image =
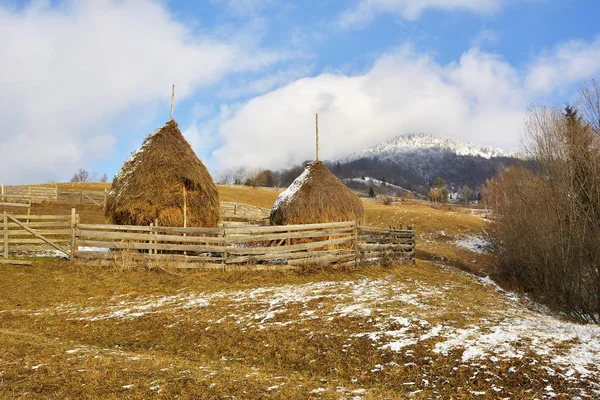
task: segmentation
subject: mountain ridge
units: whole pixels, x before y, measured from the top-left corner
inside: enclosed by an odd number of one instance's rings
[[[501,157],[523,159],[522,155],[518,153],[508,151],[490,146],[478,146],[466,141],[427,133],[410,133],[399,135],[358,151],[354,152],[349,155],[334,159],[333,162],[347,163],[364,158],[375,159],[382,161],[394,161],[400,156],[406,153],[418,153],[420,152],[431,153],[451,152],[458,156],[462,156],[481,157],[485,159],[499,158]]]

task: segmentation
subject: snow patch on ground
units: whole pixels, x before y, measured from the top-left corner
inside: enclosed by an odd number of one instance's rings
[[[483,237],[477,236],[469,236],[467,237],[461,238],[455,241],[455,244],[459,247],[461,247],[476,253],[485,254],[489,253],[491,245],[489,241]]]
[[[166,313],[175,317],[184,313],[194,313],[205,307],[214,307],[217,318],[209,321],[206,330],[217,324],[231,323],[243,330],[261,330],[279,326],[288,326],[293,330],[295,325],[308,321],[328,323],[337,319],[354,319],[360,330],[347,333],[347,341],[341,340],[340,346],[352,346],[355,340],[369,340],[380,350],[409,354],[414,346],[427,341],[433,354],[445,356],[458,351],[463,362],[470,363],[480,360],[490,361],[523,359],[532,355],[538,356],[545,364],[569,379],[576,376],[593,381],[600,381],[600,325],[579,325],[533,311],[524,306],[517,297],[503,291],[487,278],[479,279],[482,284],[492,285],[500,297],[497,310],[485,310],[484,316],[478,315],[477,306],[469,304],[453,305],[471,321],[466,324],[440,318],[446,313],[456,291],[462,289],[451,281],[435,287],[415,279],[398,277],[391,274],[383,278],[363,278],[355,280],[311,282],[306,284],[265,286],[258,288],[201,293],[184,289],[167,296],[152,296],[120,295],[100,304],[85,307],[70,303],[44,310],[33,310],[32,314],[43,312],[53,312],[71,319],[93,321],[113,319],[130,320],[158,313]],[[77,348],[66,352],[72,354],[86,350]]]

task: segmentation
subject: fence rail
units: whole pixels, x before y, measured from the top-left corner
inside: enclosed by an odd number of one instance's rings
[[[129,260],[173,261],[179,267],[191,268],[226,269],[251,264],[255,267],[294,267],[300,265],[315,264],[358,265],[383,259],[413,262],[415,253],[414,229],[393,229],[383,230],[359,228],[354,221],[318,224],[275,226],[227,226],[215,228],[197,228],[95,224],[80,224],[74,208],[71,215],[12,215],[5,212],[2,231],[4,258],[8,257],[9,250],[15,254],[21,251],[39,250],[41,246],[61,251],[72,259],[78,258],[100,263],[113,262],[120,263]]]

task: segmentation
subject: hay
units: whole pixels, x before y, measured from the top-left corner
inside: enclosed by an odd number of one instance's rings
[[[187,200],[187,227],[216,227],[219,219],[219,198],[216,186],[206,168],[196,155],[181,133],[175,121],[172,120],[148,136],[140,148],[125,163],[114,179],[106,202],[105,215],[113,224],[128,225],[148,225],[157,219],[160,226],[183,226],[184,186]]]
[[[339,222],[354,220],[363,220],[365,213],[363,205],[360,199],[320,161],[316,161],[307,165],[307,166],[301,175],[283,192],[279,195],[270,213],[271,224],[276,225]]]

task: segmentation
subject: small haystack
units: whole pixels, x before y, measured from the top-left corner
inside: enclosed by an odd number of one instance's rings
[[[301,224],[333,222],[340,222],[354,220],[363,220],[365,213],[361,200],[338,178],[320,161],[314,161],[306,166],[302,174],[283,192],[277,197],[270,214],[271,225]]]
[[[140,148],[125,163],[114,179],[106,202],[105,215],[113,224],[128,225],[148,225],[157,219],[160,226],[184,226],[184,209],[186,209],[186,222],[188,227],[216,227],[219,219],[219,197],[216,186],[206,168],[196,155],[181,133],[176,122],[172,120],[148,136]]]

